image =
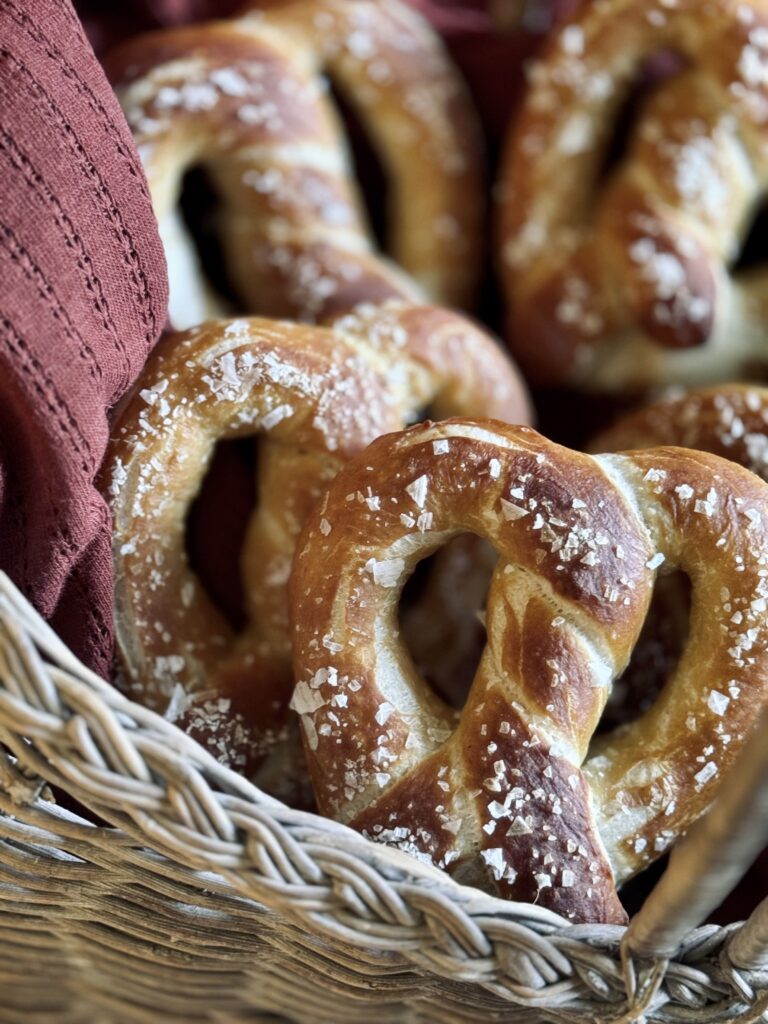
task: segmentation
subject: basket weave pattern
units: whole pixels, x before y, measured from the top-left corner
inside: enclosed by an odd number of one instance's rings
[[[508,1020],[518,1022],[759,1021],[768,1009],[768,955],[738,969],[729,954],[736,934],[741,948],[764,947],[768,921],[765,905],[744,928],[705,926],[690,932],[670,961],[634,962],[621,951],[624,928],[574,925],[537,906],[509,903],[456,884],[441,872],[322,818],[289,809],[222,766],[171,724],[128,700],[81,665],[4,578],[0,583],[0,741],[11,754],[0,753],[0,991],[4,992],[0,1021],[39,1022],[268,1021],[274,1013],[308,1024],[324,1021],[433,1022]],[[59,787],[109,824],[96,826],[51,802],[46,782]]]

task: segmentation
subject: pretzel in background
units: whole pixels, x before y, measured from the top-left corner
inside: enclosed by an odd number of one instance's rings
[[[315,321],[366,303],[401,298],[465,307],[472,302],[482,264],[483,164],[479,132],[464,86],[427,22],[400,0],[285,1],[250,5],[242,18],[141,35],[115,50],[106,62],[141,155],[166,249],[171,283],[171,320],[179,328],[225,312],[226,308],[206,283],[178,207],[185,172],[203,167],[217,195],[219,234],[228,274],[245,312]],[[379,252],[366,219],[344,132],[328,91],[329,78],[355,111],[372,142],[389,181],[388,260]]]
[[[762,0],[607,0],[585,6],[580,15],[557,31],[542,59],[532,69],[529,90],[519,118],[509,136],[499,182],[499,269],[509,305],[508,334],[513,350],[529,374],[541,383],[604,391],[629,391],[661,384],[705,384],[749,374],[765,373],[768,358],[768,280],[764,268],[733,270],[768,182],[768,5]],[[670,50],[683,66],[645,98],[617,166],[605,172],[611,142],[627,114],[624,106],[649,59]]]

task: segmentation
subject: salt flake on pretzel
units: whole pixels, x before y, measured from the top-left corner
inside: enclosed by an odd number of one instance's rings
[[[574,920],[624,921],[615,887],[662,853],[706,808],[768,696],[766,601],[768,597],[768,489],[749,472],[713,456],[666,448],[625,455],[591,457],[556,446],[530,430],[490,421],[453,420],[381,438],[342,470],[300,539],[291,582],[296,678],[293,706],[300,713],[309,765],[320,811],[455,872],[466,881],[489,884],[510,898],[538,902]],[[487,604],[488,643],[466,704],[458,718],[420,678],[397,635],[397,606],[402,587],[418,561],[463,531],[489,538],[500,555]],[[689,643],[658,701],[641,719],[589,746],[613,681],[626,665],[644,620],[658,571],[679,566],[693,581],[693,608]],[[377,498],[375,510],[347,500],[348,494],[365,487]]]
[[[117,422],[106,471],[113,515],[117,644],[128,685],[138,700],[160,711],[170,709],[223,760],[250,774],[291,738],[286,706],[291,687],[290,652],[285,588],[296,534],[341,462],[385,430],[398,426],[401,410],[369,358],[340,335],[307,327],[255,319],[216,322],[164,340],[146,367],[138,389]],[[216,608],[189,563],[185,542],[186,517],[219,440],[259,434],[258,503],[249,524],[242,562],[249,624],[238,637]],[[285,797],[292,793],[292,778],[280,790]]]
[[[768,482],[768,388],[743,384],[728,384],[705,389],[682,391],[676,390],[652,403],[624,416],[590,442],[590,450],[602,452],[671,445],[707,451],[738,463]]]

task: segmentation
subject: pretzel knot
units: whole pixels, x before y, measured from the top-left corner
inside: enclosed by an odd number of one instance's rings
[[[615,0],[585,6],[580,18],[559,32],[534,72],[522,113],[509,139],[501,177],[501,272],[510,307],[509,332],[513,347],[532,374],[545,383],[567,382],[591,389],[619,390],[663,383],[708,383],[755,370],[768,362],[765,272],[757,269],[733,272],[753,214],[768,184],[765,137],[768,114],[768,11],[765,4],[720,0]],[[661,51],[672,51],[684,67],[653,90],[641,105],[624,153],[603,182],[613,131],[621,129],[622,109],[648,60]]]
[[[287,709],[292,683],[286,586],[297,534],[341,463],[382,433],[398,429],[424,407],[521,417],[527,414],[518,379],[493,341],[458,315],[442,310],[393,304],[345,318],[335,330],[256,319],[214,322],[166,339],[147,365],[137,390],[116,424],[107,469],[114,523],[117,643],[128,684],[140,701],[177,719],[221,757],[285,798],[296,799],[296,786],[304,774]],[[185,544],[185,518],[220,439],[258,435],[257,502],[248,526],[242,558],[248,622],[239,637],[217,610],[188,561]]]
[[[668,448],[611,456],[590,457],[556,446],[530,430],[487,421],[453,420],[381,438],[340,472],[300,538],[291,582],[296,686],[291,704],[300,713],[312,781],[321,811],[368,834],[448,868],[464,881],[493,885],[506,897],[539,903],[575,920],[625,920],[615,887],[659,855],[704,811],[768,696],[766,601],[768,597],[768,489],[753,474],[714,456]],[[415,565],[454,535],[470,531],[491,540],[499,556],[487,603],[487,644],[465,706],[458,719],[424,683],[397,637],[398,594]],[[681,659],[654,706],[636,722],[589,745],[614,680],[625,666],[641,628],[660,566],[683,569],[693,581],[691,635]],[[363,488],[377,499],[369,508],[346,498]]]
[[[110,55],[107,64],[142,157],[168,260],[171,293],[170,312],[174,326],[184,327],[227,311],[207,284],[178,208],[184,175],[195,166],[204,170],[218,199],[218,233],[230,282],[248,310],[264,315],[318,321],[359,304],[396,297],[464,306],[471,300],[481,262],[482,164],[479,134],[464,87],[425,20],[397,0],[286,0],[280,3],[251,4],[249,17],[150,34],[131,41]],[[366,129],[389,182],[388,244],[394,263],[380,255],[368,226],[338,115],[327,93],[327,74]]]

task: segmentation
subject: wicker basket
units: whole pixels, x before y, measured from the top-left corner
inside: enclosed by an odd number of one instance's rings
[[[116,1022],[247,1022],[283,1019],[299,1022],[520,1022],[759,1021],[768,1019],[768,900],[740,927],[696,927],[766,840],[768,813],[768,720],[764,720],[710,814],[680,843],[660,884],[627,930],[612,926],[575,926],[536,906],[507,903],[454,883],[442,873],[327,820],[286,808],[223,767],[171,724],[129,701],[78,663],[4,576],[0,580],[0,745],[0,829],[0,1020],[5,1024],[112,1024]],[[47,783],[59,787],[104,822],[98,826],[52,802]]]

